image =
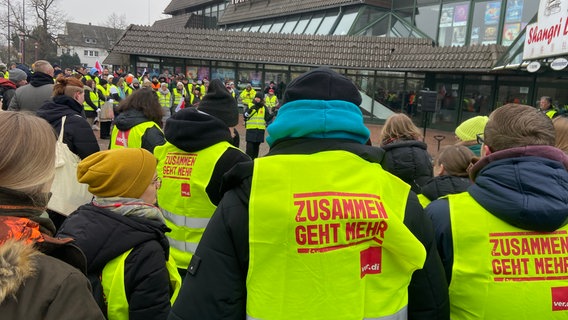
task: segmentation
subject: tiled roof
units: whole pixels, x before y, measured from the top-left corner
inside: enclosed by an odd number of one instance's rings
[[[82,24],[67,22],[66,25],[65,34],[59,36],[62,46],[86,46],[94,48],[109,49],[122,34],[124,30],[117,29],[86,24]],[[96,43],[86,43],[85,39],[96,39]]]
[[[329,8],[336,8],[342,6],[353,4],[353,5],[368,2],[364,0],[250,0],[243,3],[235,4],[228,4],[219,20],[219,24],[222,25],[255,20],[261,18],[269,18],[295,14],[317,10],[323,10]]]
[[[166,14],[173,14],[178,11],[187,9],[191,9],[188,11],[193,11],[191,8],[197,7],[206,4],[211,3],[211,4],[224,2],[224,0],[172,0],[164,10],[165,15]]]
[[[505,48],[500,46],[442,47],[432,48],[430,40],[414,38],[392,38],[361,36],[309,35],[240,32],[205,29],[175,29],[131,25],[124,35],[112,49],[113,54],[128,54],[150,56],[260,63],[307,66],[317,66],[324,65],[334,67],[358,69],[412,71],[452,71],[465,70],[482,72],[489,71]],[[199,50],[190,50],[195,44],[199,44]]]

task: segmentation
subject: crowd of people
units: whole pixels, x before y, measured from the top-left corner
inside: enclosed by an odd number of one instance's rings
[[[240,93],[231,81],[202,79],[194,85],[187,78],[147,77],[80,68],[57,75],[49,62],[41,60],[34,63],[29,85],[18,70],[10,70],[7,80],[0,79],[0,86],[9,82],[8,106],[0,114],[0,130],[6,133],[0,146],[0,313],[11,319],[510,319],[565,319],[568,311],[568,118],[529,106],[509,103],[488,115],[467,119],[454,130],[458,143],[443,148],[432,158],[420,130],[407,115],[398,112],[387,119],[378,137],[373,137],[363,121],[360,92],[350,79],[326,67],[315,68],[292,80],[278,98],[274,82],[259,92],[248,84]],[[93,198],[66,215],[48,209],[58,158],[55,145],[60,131],[64,142],[78,158],[75,181],[86,185]],[[240,150],[237,126],[244,117],[246,152]],[[98,111],[106,103],[114,115],[106,128]],[[100,150],[95,134],[110,138],[108,150]],[[266,135],[269,153],[258,154]]]

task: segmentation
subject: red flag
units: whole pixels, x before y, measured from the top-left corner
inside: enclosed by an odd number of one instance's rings
[[[95,63],[94,67],[98,70],[99,74],[102,74],[102,67],[99,61],[97,60]]]

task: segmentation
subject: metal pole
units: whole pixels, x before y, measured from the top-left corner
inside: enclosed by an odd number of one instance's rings
[[[25,64],[25,29],[26,31],[25,22],[25,0],[23,0],[22,3],[22,22],[23,28],[22,35],[23,35],[21,40],[22,42],[22,63]]]
[[[10,0],[8,0],[7,4],[8,6],[8,29],[7,27],[8,33],[8,38],[7,36],[8,42],[8,61],[6,61],[7,64],[11,63],[11,38],[10,19],[10,8],[11,8],[10,4]],[[9,69],[9,64],[8,67]]]

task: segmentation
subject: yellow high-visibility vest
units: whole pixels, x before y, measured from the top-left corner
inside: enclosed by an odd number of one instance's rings
[[[124,283],[124,271],[125,261],[132,250],[132,248],[121,255],[113,259],[106,264],[103,270],[101,278],[101,284],[107,306],[107,318],[110,320],[129,320],[129,304],[126,295]],[[171,257],[166,262],[166,267],[169,273],[170,287],[173,293],[170,299],[171,306],[175,302],[180,290],[182,281],[174,261]]]
[[[115,124],[112,130],[111,137],[110,149],[127,148],[142,148],[142,137],[149,128],[156,127],[161,131],[162,130],[159,125],[152,121],[147,121],[139,124],[126,131],[120,131]]]
[[[221,142],[199,151],[190,153],[184,151],[167,142],[163,145],[155,147],[154,154],[158,160],[157,172],[162,182],[161,186],[157,193],[158,202],[163,211],[166,225],[173,231],[166,233],[171,248],[170,253],[180,268],[186,269],[208,223],[216,208],[207,195],[206,188],[210,181],[217,161],[228,148],[234,148],[229,142]]]
[[[452,278],[449,289],[452,319],[568,319],[568,225],[552,233],[534,232],[517,228],[494,216],[473,199],[467,191],[456,195],[448,195],[454,255]]]
[[[404,224],[405,209],[410,187],[377,165],[346,151],[326,151],[308,155],[277,155],[255,159],[249,207],[249,237],[250,257],[247,278],[247,319],[323,319],[352,320],[371,319],[407,319],[408,288],[413,272],[423,267],[426,256],[426,249]]]

